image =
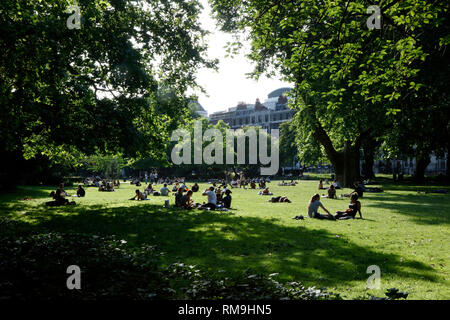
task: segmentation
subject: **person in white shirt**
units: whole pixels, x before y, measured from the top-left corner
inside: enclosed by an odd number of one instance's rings
[[[169,189],[167,188],[167,184],[163,184],[165,185],[160,189],[161,196],[168,196],[169,194]]]
[[[217,203],[217,199],[215,191],[213,186],[209,187],[211,188],[205,190],[205,192],[201,195],[206,196],[207,196],[208,200],[208,203],[201,206],[200,208],[210,208],[211,210],[215,210]]]

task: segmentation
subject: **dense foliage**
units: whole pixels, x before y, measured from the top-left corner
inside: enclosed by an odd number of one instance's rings
[[[442,75],[448,74],[448,64],[443,56],[450,39],[447,26],[448,9],[446,2],[421,0],[383,1],[379,4],[381,24],[381,29],[369,29],[366,24],[371,14],[366,10],[373,3],[362,0],[318,0],[276,1],[256,0],[244,1],[212,0],[213,9],[223,30],[236,32],[252,42],[252,50],[248,57],[256,63],[254,75],[281,73],[284,79],[295,84],[293,107],[297,109],[298,143],[300,148],[314,151],[317,159],[323,150],[332,164],[339,179],[345,185],[349,185],[359,174],[360,148],[374,144],[374,140],[382,138],[395,124],[395,115],[404,110],[417,107],[425,110],[437,97],[433,93],[441,94],[444,89],[421,76],[432,70],[437,70]],[[311,152],[300,152],[301,161],[311,159]],[[437,99],[448,113],[448,99]],[[429,141],[434,138],[425,129],[423,136]],[[435,58],[432,64],[426,63],[432,54]],[[320,144],[324,149],[318,148],[313,142]],[[421,139],[415,139],[415,143],[419,143]],[[446,77],[438,77],[440,81]]]

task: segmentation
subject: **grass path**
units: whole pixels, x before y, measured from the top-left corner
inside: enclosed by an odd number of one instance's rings
[[[386,191],[381,194],[366,193],[361,201],[364,220],[327,221],[311,219],[293,220],[293,216],[300,214],[306,216],[306,205],[312,194],[316,192],[317,181],[304,180],[294,187],[282,187],[273,182],[269,185],[274,195],[287,195],[293,203],[267,203],[269,197],[256,195],[258,190],[233,189],[232,210],[228,212],[190,211],[163,208],[163,203],[168,197],[151,197],[150,201],[127,201],[133,195],[135,187],[125,183],[115,192],[99,192],[94,188],[88,188],[86,198],[74,199],[79,205],[71,207],[47,208],[43,205],[52,187],[21,187],[17,193],[0,195],[0,215],[20,221],[22,228],[36,232],[52,231],[84,233],[102,235],[114,234],[128,241],[129,246],[138,246],[144,243],[155,244],[164,252],[164,260],[167,264],[178,261],[199,265],[202,269],[225,274],[250,269],[265,273],[279,273],[278,278],[284,280],[299,280],[305,284],[329,288],[348,298],[360,296],[368,292],[380,295],[388,288],[394,287],[410,292],[410,299],[450,299],[449,249],[450,195],[442,194],[418,194],[415,186],[380,185]],[[369,275],[366,271],[369,265],[378,265],[381,270],[381,290],[366,290],[366,282]],[[330,212],[347,209],[348,198],[335,200],[324,199],[323,203]],[[199,192],[193,196],[196,202],[205,201]],[[350,189],[338,190],[338,194],[349,193]],[[31,201],[19,200],[27,196],[32,197]],[[206,188],[207,184],[200,184],[201,191]],[[71,194],[75,193],[74,189],[65,189]]]

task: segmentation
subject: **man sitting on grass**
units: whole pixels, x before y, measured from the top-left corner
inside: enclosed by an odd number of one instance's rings
[[[200,208],[201,209],[209,208],[211,210],[215,210],[215,209],[217,205],[217,199],[215,191],[213,186],[209,187],[211,188],[205,190],[202,195],[205,196],[207,196],[208,200],[208,203],[202,205]]]
[[[165,183],[163,187],[160,190],[161,197],[162,196],[168,196],[169,194],[169,189],[167,188],[167,184]]]

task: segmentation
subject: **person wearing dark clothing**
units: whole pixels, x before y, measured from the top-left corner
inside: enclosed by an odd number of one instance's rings
[[[357,213],[359,213],[360,218],[362,219],[361,206],[360,200],[359,202],[357,193],[352,193],[350,201],[349,208],[344,211],[337,211],[334,217],[337,220],[342,220],[355,218]]]
[[[181,188],[180,187],[175,195],[175,206],[178,207],[182,207],[182,203],[183,191],[185,191]]]
[[[196,183],[192,186],[191,190],[194,192],[198,192],[199,188],[198,184]]]
[[[354,191],[355,192],[357,193],[359,198],[363,197],[363,191],[362,187],[357,183],[359,182],[355,182],[354,185],[355,188]]]
[[[223,197],[222,202],[225,208],[229,209],[231,206],[232,197],[231,196],[231,191],[227,189],[225,192],[225,197]]]
[[[85,195],[85,191],[81,185],[78,185],[77,193],[77,197],[84,197]]]

